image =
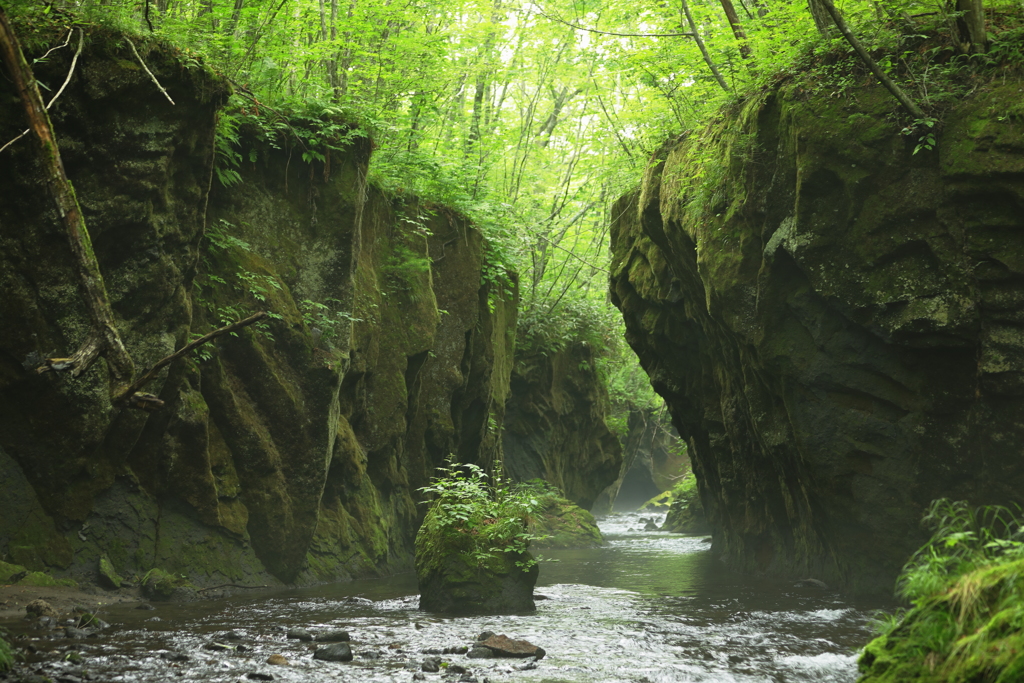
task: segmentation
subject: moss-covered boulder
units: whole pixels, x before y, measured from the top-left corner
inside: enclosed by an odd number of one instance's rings
[[[540,549],[590,548],[602,545],[604,541],[593,514],[564,497],[558,489],[545,482],[536,480],[528,483],[539,503],[538,509],[530,518],[528,529],[537,538],[531,542],[531,546]]]
[[[188,601],[196,599],[196,590],[186,576],[172,574],[156,567],[145,575],[141,583],[142,594],[150,600],[161,601]]]
[[[534,611],[533,591],[539,574],[539,567],[527,549],[530,539],[523,507],[518,502],[536,500],[504,490],[495,491],[487,481],[487,475],[473,467],[465,477],[457,470],[450,470],[450,476],[429,490],[440,495],[431,505],[416,538],[415,564],[420,592],[420,608],[429,611],[460,614],[505,614]]]
[[[678,533],[697,534],[705,534],[710,532],[697,487],[696,477],[691,472],[678,482],[670,492],[671,498],[666,517],[660,530]]]
[[[116,589],[121,587],[123,580],[118,574],[108,557],[104,555],[99,559],[98,568],[98,583],[102,586],[111,589]]]
[[[438,530],[436,515],[432,510],[427,516],[416,538],[416,570],[420,594],[420,609],[434,612],[464,614],[509,614],[534,611],[533,590],[539,575],[539,567],[529,553],[486,552],[478,546],[473,534],[446,535]]]

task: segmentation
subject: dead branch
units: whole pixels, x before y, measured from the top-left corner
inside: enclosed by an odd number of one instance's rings
[[[173,106],[175,103],[168,93],[163,87],[145,63],[130,39],[125,38],[125,39],[139,63],[155,84]]]
[[[126,400],[131,407],[138,407],[148,410],[152,410],[150,400],[139,406],[131,405],[136,396],[152,396],[144,394],[137,394],[141,388],[153,380],[161,369],[175,360],[187,354],[196,348],[218,337],[248,326],[267,317],[267,313],[260,311],[244,319],[219,328],[197,339],[159,361],[124,390],[121,395],[115,398],[115,404]]]
[[[102,276],[74,190],[65,173],[50,121],[35,79],[5,12],[0,7],[0,59],[6,67],[20,97],[32,130],[40,142],[42,163],[47,182],[66,230],[73,255],[76,270],[93,326],[93,333],[83,346],[68,359],[62,359],[64,368],[76,376],[81,375],[101,354],[106,358],[112,385],[112,395],[116,395],[116,386],[130,381],[134,374],[134,365],[118,333]]]
[[[67,75],[64,82],[61,87],[46,106],[46,110],[49,110],[64,91],[69,83],[74,72],[78,60],[81,54],[84,42],[84,32],[79,28],[80,37],[78,47],[73,58]],[[0,153],[8,147],[16,142],[29,133],[29,129],[26,129],[19,135],[0,147]],[[54,50],[59,48],[53,48],[45,54],[48,54]],[[73,32],[69,31],[68,42]],[[65,43],[62,47],[67,46],[67,41]]]

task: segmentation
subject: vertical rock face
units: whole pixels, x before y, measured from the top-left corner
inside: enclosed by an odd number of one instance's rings
[[[623,445],[624,457],[623,471],[615,491],[614,499],[609,501],[615,511],[633,511],[657,495],[673,488],[679,478],[689,470],[689,463],[686,453],[685,442],[681,441],[670,423],[670,418],[663,409],[635,409],[630,411],[627,420],[627,430]]]
[[[621,200],[614,212],[612,297],[625,316],[629,337],[656,389],[666,398],[679,432],[687,441],[717,551],[739,568],[783,575],[816,577],[857,591],[889,591],[898,569],[923,539],[918,521],[925,506],[939,495],[990,504],[1020,501],[1024,477],[1024,327],[1024,114],[1018,81],[988,86],[947,114],[936,150],[918,153],[888,117],[893,105],[881,89],[863,88],[855,100],[808,96],[789,84],[749,101],[699,137],[669,145],[649,169],[642,190]],[[690,181],[700,168],[705,184]]]
[[[413,536],[421,516],[416,491],[448,454],[486,466],[501,453],[496,433],[503,419],[514,341],[516,295],[514,278],[501,287],[482,283],[483,237],[467,220],[442,208],[387,197],[365,183],[371,144],[362,138],[312,167],[243,128],[238,143],[247,162],[238,169],[242,181],[226,188],[212,180],[216,115],[226,96],[226,85],[206,71],[187,67],[162,50],[142,48],[147,63],[178,104],[172,108],[116,41],[93,36],[53,120],[69,176],[77,189],[127,348],[141,369],[225,321],[261,308],[278,314],[267,326],[220,339],[190,360],[174,362],[149,388],[167,403],[155,414],[111,409],[102,361],[80,378],[35,375],[33,361],[72,352],[89,329],[63,233],[35,167],[33,141],[24,139],[0,168],[0,320],[0,485],[7,500],[18,501],[0,516],[0,553],[35,569],[62,569],[89,582],[103,554],[121,575],[142,574],[154,566],[189,575],[197,585],[249,581],[314,582],[377,574],[411,566]],[[5,92],[0,124],[5,141],[22,128],[17,99]],[[50,58],[39,78],[62,79],[71,58]]]
[[[580,342],[560,350],[517,354],[511,382],[511,395],[507,405],[503,443],[506,471],[516,482],[540,478],[560,488],[568,499],[585,509],[591,508],[603,490],[617,480],[622,462],[622,449],[617,439],[604,422],[608,407],[607,392],[595,372],[593,351],[587,343]]]

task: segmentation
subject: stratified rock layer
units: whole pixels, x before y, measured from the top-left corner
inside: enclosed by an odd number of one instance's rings
[[[916,140],[902,137],[889,96],[881,88],[862,87],[839,99],[805,93],[806,84],[787,83],[744,103],[700,134],[667,146],[649,169],[641,190],[620,200],[614,211],[611,295],[624,314],[631,343],[668,406],[688,447],[717,552],[738,568],[791,576],[813,576],[856,591],[890,591],[899,567],[924,539],[917,523],[927,503],[940,495],[983,503],[1019,502],[1024,485],[1024,198],[1024,107],[1020,82],[999,82],[981,89],[946,115],[936,150],[913,154]]]

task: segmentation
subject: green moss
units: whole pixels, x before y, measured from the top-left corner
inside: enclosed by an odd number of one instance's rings
[[[906,614],[894,630],[871,641],[862,652],[858,665],[862,674],[861,683],[893,683],[907,681],[965,683],[986,682],[1001,683],[1020,680],[1024,670],[1024,560],[1016,559],[982,567],[962,576],[946,590],[920,602]]]
[[[704,512],[697,488],[696,476],[691,471],[677,483],[670,492],[671,496],[671,501],[662,530],[678,533],[707,533],[707,527]]]
[[[585,548],[601,546],[604,541],[593,515],[564,497],[559,489],[538,479],[528,483],[535,491],[540,504],[539,510],[531,518],[528,530],[538,538],[531,544],[538,548]]]
[[[0,584],[7,583],[11,576],[27,571],[25,567],[20,565],[0,561]]]
[[[16,585],[26,586],[49,587],[59,586],[64,587],[77,588],[78,584],[74,580],[68,579],[57,579],[50,575],[43,572],[31,572],[20,580]]]
[[[170,600],[179,589],[189,589],[193,587],[185,576],[172,574],[161,569],[155,567],[145,575],[141,583],[143,594],[153,600]]]

